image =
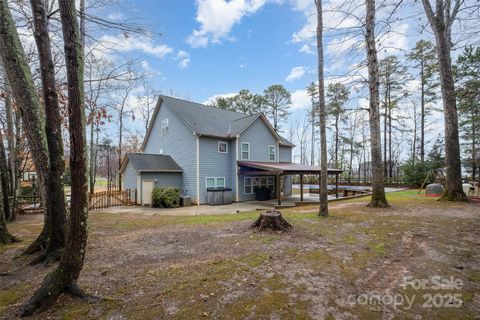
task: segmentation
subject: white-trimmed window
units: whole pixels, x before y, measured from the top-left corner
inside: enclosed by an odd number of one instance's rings
[[[252,178],[250,177],[244,177],[244,195],[253,194],[252,182]]]
[[[206,186],[207,188],[211,188],[215,187],[215,178],[213,177],[207,177],[206,180]]]
[[[224,188],[225,186],[225,178],[223,177],[217,177],[216,180],[216,187],[219,188]]]
[[[247,142],[242,142],[241,145],[241,156],[242,160],[249,160],[250,158],[250,144]]]
[[[228,153],[228,146],[227,142],[221,141],[219,141],[218,144],[218,152],[221,153]]]
[[[226,182],[225,177],[207,177],[206,180],[206,187],[209,188],[224,188],[226,184]]]
[[[162,120],[161,125],[161,135],[165,135],[167,132],[169,124],[169,121],[167,117],[166,119]]]
[[[163,148],[160,148],[159,150],[159,154],[163,154]]]
[[[276,146],[270,145],[268,148],[269,153],[269,157],[270,161],[275,161],[276,159]]]

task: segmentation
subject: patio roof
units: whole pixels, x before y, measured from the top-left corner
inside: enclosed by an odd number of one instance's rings
[[[313,166],[294,163],[284,162],[267,162],[245,161],[237,161],[238,166],[246,167],[263,171],[273,174],[279,175],[302,174],[320,174],[321,170],[320,166]],[[343,170],[335,169],[328,169],[327,172],[330,175],[335,175],[339,174],[343,172]],[[250,174],[249,170],[240,171],[241,173]]]

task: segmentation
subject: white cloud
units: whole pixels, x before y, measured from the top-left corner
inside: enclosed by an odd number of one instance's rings
[[[108,19],[112,21],[116,21],[124,19],[124,15],[122,13],[118,12],[113,12],[108,15]]]
[[[216,94],[210,97],[205,101],[204,100],[203,104],[209,104],[213,102],[218,97],[224,97],[226,98],[235,96],[239,93],[226,93],[224,94]]]
[[[408,49],[408,38],[407,33],[410,26],[406,23],[401,24],[392,24],[390,31],[378,37],[378,42],[379,54],[378,52],[379,60],[389,55],[396,54],[403,52]]]
[[[286,78],[285,81],[290,82],[301,78],[306,73],[307,69],[304,67],[298,66],[300,67],[296,67],[292,68],[289,74]]]
[[[104,44],[102,45],[110,50],[114,50],[122,52],[135,51],[140,51],[147,54],[153,55],[159,58],[162,58],[171,53],[173,49],[166,45],[162,44],[154,44],[152,40],[148,38],[136,36],[129,35],[124,33],[116,36],[109,35],[105,35],[100,38],[100,41]]]
[[[313,54],[315,54],[315,52],[313,51],[308,43],[305,43],[299,50],[300,53]]]
[[[229,1],[223,0],[197,0],[197,10],[196,19],[200,24],[199,29],[193,30],[192,34],[187,37],[186,42],[193,47],[204,47],[211,43],[219,43],[225,39],[230,40],[234,39],[229,34],[233,26],[239,23],[243,17],[255,13],[264,5],[266,0],[233,0]]]
[[[175,59],[178,60],[179,60],[179,67],[182,69],[186,68],[189,64],[191,60],[190,58],[190,54],[188,52],[181,50],[180,51],[179,50]]]
[[[305,89],[300,89],[302,90],[297,90],[292,92],[291,94],[292,104],[290,109],[292,110],[296,110],[307,109],[311,108],[311,101]]]

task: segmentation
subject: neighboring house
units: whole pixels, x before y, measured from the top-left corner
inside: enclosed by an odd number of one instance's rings
[[[142,147],[142,153],[127,154],[123,160],[121,170],[124,182],[124,189],[137,189],[142,204],[149,204],[151,200],[151,189],[155,186],[175,186],[180,188],[183,195],[192,197],[192,202],[202,204],[206,202],[208,187],[226,187],[232,189],[232,201],[255,200],[255,190],[263,186],[276,190],[276,179],[270,170],[258,169],[248,175],[248,163],[291,163],[293,144],[282,137],[276,132],[263,114],[248,115],[166,96],[160,96],[150,122]],[[291,195],[291,176],[285,175],[281,184],[284,195]]]

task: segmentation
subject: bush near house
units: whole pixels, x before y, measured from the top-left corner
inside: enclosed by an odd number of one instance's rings
[[[152,192],[152,207],[169,208],[175,208],[179,207],[180,203],[180,189],[175,187],[163,187],[159,188],[154,188]]]

